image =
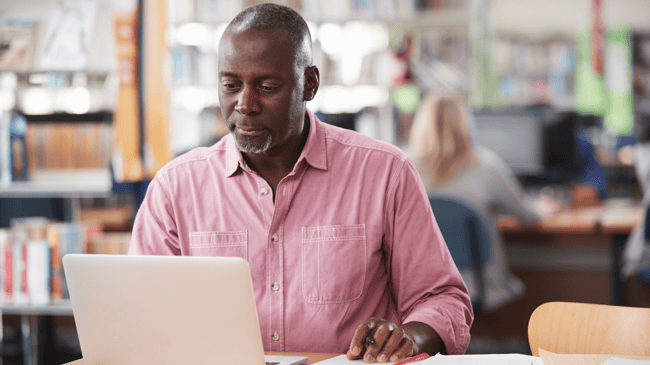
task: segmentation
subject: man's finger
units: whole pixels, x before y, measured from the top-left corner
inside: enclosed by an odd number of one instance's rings
[[[384,363],[396,352],[403,340],[409,340],[404,337],[404,333],[402,329],[398,327],[394,330],[392,332],[390,336],[385,343],[383,348],[377,357],[377,362]]]
[[[355,333],[351,342],[350,347],[347,354],[348,359],[352,360],[361,358],[363,352],[366,347],[365,342],[366,337],[372,334],[372,331],[375,326],[375,321],[371,319],[365,322],[358,327]]]
[[[405,337],[404,338],[398,349],[390,356],[389,360],[392,362],[396,362],[401,360],[407,357],[413,356],[413,342],[409,338]]]
[[[371,345],[367,346],[367,349],[364,355],[364,361],[368,363],[372,363],[376,358],[379,352],[383,347],[387,340],[391,336],[392,330],[396,327],[389,323],[383,323],[378,326],[373,337],[375,342]]]

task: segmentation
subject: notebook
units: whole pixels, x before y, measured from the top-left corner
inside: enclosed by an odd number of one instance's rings
[[[223,364],[265,364],[265,359],[248,263],[240,258],[74,254],[68,254],[63,257],[64,272],[69,291],[83,358],[84,365],[117,364],[123,365],[168,364]],[[301,364],[307,361],[306,357],[273,356],[265,358],[268,362],[280,365]]]

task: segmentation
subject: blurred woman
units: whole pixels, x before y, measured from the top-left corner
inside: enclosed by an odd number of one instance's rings
[[[643,121],[636,129],[640,129],[637,133],[638,142],[634,148],[634,161],[636,177],[643,194],[643,204],[645,211],[642,220],[633,231],[628,238],[623,254],[623,266],[622,271],[624,276],[628,277],[642,273],[642,277],[646,282],[650,282],[650,171],[650,117],[646,116]]]
[[[524,284],[510,272],[500,234],[495,221],[496,209],[515,216],[521,223],[528,224],[536,222],[540,217],[542,210],[532,201],[526,198],[521,187],[512,172],[494,152],[484,149],[475,148],[472,144],[471,131],[465,109],[459,97],[430,95],[422,104],[415,117],[409,139],[409,152],[430,196],[450,198],[462,202],[471,207],[481,215],[489,233],[492,246],[489,262],[484,265],[483,271],[485,296],[482,301],[484,310],[494,310],[522,295],[524,291]],[[460,269],[471,295],[476,295],[478,288],[470,268]]]

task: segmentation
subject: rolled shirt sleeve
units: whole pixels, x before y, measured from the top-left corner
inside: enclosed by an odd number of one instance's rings
[[[402,323],[417,321],[425,323],[432,327],[442,339],[449,354],[461,354],[465,352],[470,338],[469,330],[473,319],[473,313],[469,294],[457,268],[454,263],[433,215],[425,190],[411,161],[405,160],[399,175],[389,193],[386,226],[385,244],[387,248],[391,286],[394,294],[398,312],[402,317]]]

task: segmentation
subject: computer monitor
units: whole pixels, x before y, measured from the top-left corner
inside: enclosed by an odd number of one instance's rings
[[[580,125],[592,125],[591,117],[584,117],[575,112],[562,112],[560,113],[554,113],[544,126],[544,156],[545,172],[544,177],[547,182],[554,182],[563,183],[580,176],[581,172],[581,163],[578,148],[578,132]]]
[[[543,126],[538,113],[533,110],[519,109],[474,109],[475,128],[473,136],[475,146],[489,149],[497,153],[512,170],[514,174],[520,177],[531,176],[537,176],[544,172]]]
[[[324,122],[328,124],[334,125],[342,128],[351,130],[355,130],[356,126],[356,121],[357,113],[324,113],[317,116]]]

